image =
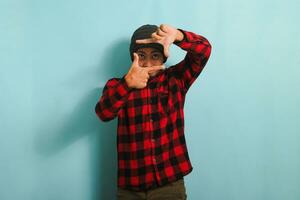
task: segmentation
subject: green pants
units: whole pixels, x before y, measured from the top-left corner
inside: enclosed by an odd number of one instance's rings
[[[138,192],[127,190],[120,188],[118,188],[117,195],[117,200],[186,200],[187,198],[184,182],[184,179],[181,179],[177,181],[164,186],[150,190],[143,192]]]

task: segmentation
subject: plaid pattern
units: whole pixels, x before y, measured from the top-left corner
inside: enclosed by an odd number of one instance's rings
[[[118,116],[117,140],[118,160],[118,187],[132,190],[141,191],[155,188],[169,183],[178,180],[192,171],[192,167],[187,150],[184,133],[184,110],[185,95],[192,84],[201,72],[210,56],[211,46],[205,38],[197,34],[178,29],[184,33],[184,40],[175,44],[187,52],[186,56],[181,62],[162,71],[155,76],[149,79],[147,87],[140,89],[130,89],[126,83],[124,77],[110,79],[105,86],[101,97],[95,108],[96,113],[99,118],[104,121],[108,121]]]

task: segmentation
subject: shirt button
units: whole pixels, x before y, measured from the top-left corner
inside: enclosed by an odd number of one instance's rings
[[[153,159],[153,163],[155,164],[156,163],[156,159],[154,157]]]
[[[150,119],[150,122],[153,122],[153,119]]]
[[[155,140],[153,139],[150,140],[154,143],[155,143]]]

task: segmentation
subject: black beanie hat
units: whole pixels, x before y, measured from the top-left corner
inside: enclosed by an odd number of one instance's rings
[[[138,44],[134,41],[141,39],[146,39],[151,38],[151,34],[157,31],[158,27],[159,26],[146,24],[147,25],[144,25],[135,30],[131,38],[131,42],[129,51],[130,51],[131,60],[133,61],[134,58],[133,53],[137,51],[138,49],[143,48],[150,48],[148,47],[154,48],[158,50],[163,54],[164,60],[163,62],[165,63],[167,59],[167,58],[164,54],[164,52],[163,45],[162,45],[158,43],[139,44]]]

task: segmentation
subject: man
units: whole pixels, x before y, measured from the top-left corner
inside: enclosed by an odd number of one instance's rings
[[[118,117],[117,139],[118,161],[118,192],[117,196],[119,200],[149,199],[154,200],[166,200],[187,199],[183,177],[192,171],[192,167],[187,150],[184,133],[184,103],[186,93],[201,72],[208,60],[211,50],[211,45],[205,38],[197,34],[176,28],[169,25],[162,24],[158,27],[154,25],[144,25],[138,28],[132,35],[130,47],[130,54],[133,62],[127,74],[120,78],[112,78],[106,83],[101,97],[95,108],[96,113],[101,120],[108,121]],[[163,66],[169,55],[169,48],[173,43],[187,52],[185,58],[177,64],[167,68]]]

